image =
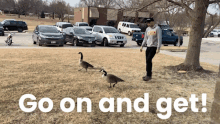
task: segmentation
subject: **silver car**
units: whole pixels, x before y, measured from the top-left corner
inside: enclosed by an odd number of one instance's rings
[[[109,26],[103,26],[95,25],[93,28],[92,33],[96,38],[96,44],[99,44],[104,46],[113,45],[120,45],[120,47],[124,47],[124,46],[127,42],[126,36],[120,33],[116,28]]]

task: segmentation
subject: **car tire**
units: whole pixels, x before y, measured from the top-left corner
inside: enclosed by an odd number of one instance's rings
[[[37,44],[36,43],[33,38],[32,36],[33,44]]]
[[[22,28],[18,28],[18,32],[23,32],[23,29]]]
[[[105,38],[104,37],[103,43],[105,47],[108,46],[108,40]]]
[[[9,40],[8,45],[9,46],[11,46],[12,42],[12,40]]]
[[[182,46],[183,42],[183,40],[180,41],[180,46]]]
[[[75,39],[73,41],[73,46],[78,46],[78,41],[79,40]]]
[[[123,45],[120,45],[120,47],[124,47],[125,44],[121,44]]]
[[[132,35],[130,31],[129,30],[128,34],[130,37]]]
[[[41,46],[42,46],[42,43],[41,45],[39,39],[37,39],[38,41],[38,45]]]
[[[143,44],[141,42],[137,42],[137,45],[140,46]]]
[[[174,44],[174,46],[177,46],[178,44],[178,40],[176,40]]]

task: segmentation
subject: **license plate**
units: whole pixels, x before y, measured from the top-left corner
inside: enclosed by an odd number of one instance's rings
[[[51,43],[56,43],[56,41],[51,41]]]

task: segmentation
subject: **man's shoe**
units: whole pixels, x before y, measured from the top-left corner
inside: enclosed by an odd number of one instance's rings
[[[142,80],[147,81],[151,80],[151,77],[147,76],[142,78],[144,79]]]

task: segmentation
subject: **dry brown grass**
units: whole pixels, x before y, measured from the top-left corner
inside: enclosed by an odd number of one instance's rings
[[[28,31],[31,32],[34,30],[37,25],[55,25],[57,21],[58,23],[60,20],[56,18],[57,19],[53,19],[45,18],[46,19],[40,18],[39,19],[36,17],[32,17],[28,16],[26,17],[22,15],[21,16],[19,19],[17,15],[10,16],[8,15],[0,15],[0,22],[6,19],[14,19],[22,21],[25,21],[27,23],[28,27]],[[73,21],[72,22],[73,24]]]
[[[144,52],[140,53],[139,50],[131,49],[88,49],[84,48],[80,49],[69,49],[57,48],[52,49],[46,48],[44,49],[0,49],[1,54],[0,55],[1,80],[0,87],[1,91],[0,98],[0,122],[3,123],[89,123],[150,123],[173,123],[177,124],[182,123],[208,123],[211,109],[211,106],[218,67],[204,63],[201,65],[206,69],[213,71],[213,73],[205,73],[200,75],[196,73],[178,74],[164,67],[172,65],[177,65],[184,61],[183,59],[160,54],[156,55],[153,61],[153,79],[149,82],[142,81],[142,77],[145,73],[145,59]],[[179,97],[189,98],[192,93],[196,94],[200,98],[202,93],[207,93],[208,97],[207,102],[208,113],[193,113],[190,108],[184,113],[177,113],[173,107],[172,116],[166,120],[159,119],[154,111],[156,111],[156,101],[162,97],[171,97],[173,101]],[[106,113],[100,112],[98,104],[101,98],[106,97],[122,98],[127,97],[133,101],[139,97],[143,97],[144,93],[149,93],[150,103],[150,113],[137,113],[132,107],[132,113],[127,113],[125,104],[123,104],[123,113]],[[33,113],[25,113],[20,110],[18,102],[20,97],[25,94],[33,94],[37,99],[37,101],[44,97],[48,97],[52,99],[54,103],[53,111],[47,113],[40,112],[38,108]],[[127,81],[126,82],[117,84],[115,88],[108,88],[109,84],[104,81],[101,77],[101,73],[98,70],[78,71],[78,64],[80,55],[77,52],[83,52],[85,61],[87,61],[95,66],[103,66],[108,72],[116,75]],[[75,108],[73,112],[67,113],[62,112],[59,106],[59,102],[66,97],[70,97],[76,102],[76,97],[86,97],[91,99],[92,103],[92,113],[87,113],[86,108],[84,103],[82,113],[77,113]],[[201,98],[196,106],[201,109]],[[115,103],[115,111],[117,110]]]

